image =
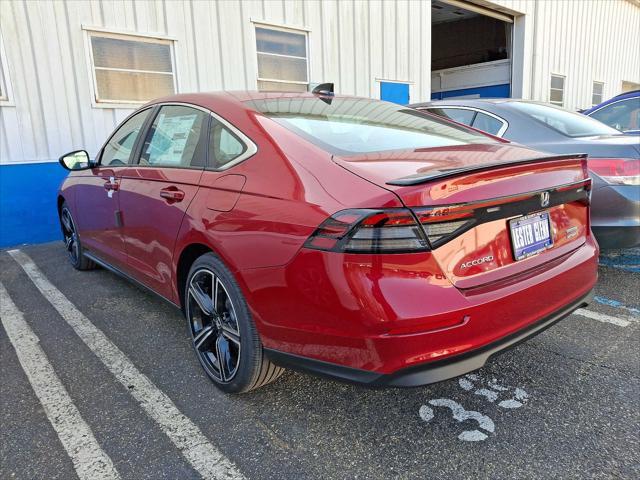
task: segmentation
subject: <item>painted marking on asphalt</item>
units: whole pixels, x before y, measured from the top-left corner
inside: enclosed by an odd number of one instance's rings
[[[640,249],[636,248],[635,249],[631,249],[615,251],[610,251],[602,254],[599,260],[599,264],[602,265],[636,273],[640,272]]]
[[[491,433],[495,432],[495,424],[490,418],[476,411],[467,410],[458,403],[449,399],[442,398],[438,399],[429,400],[429,405],[436,407],[445,407],[449,408],[454,419],[459,422],[463,422],[467,420],[472,420],[477,422],[479,429],[470,430],[466,430],[459,434],[458,439],[465,441],[483,441],[489,436],[481,430]],[[428,422],[434,418],[434,412],[432,408],[426,405],[422,405],[419,410],[419,415],[423,421]]]
[[[616,325],[621,327],[625,327],[629,326],[631,322],[628,320],[604,314],[585,309],[577,309],[574,313],[590,319],[596,320],[604,323],[608,323]]]
[[[134,397],[149,416],[153,419],[189,462],[205,479],[214,479],[241,480],[245,478],[233,463],[211,444],[198,427],[178,409],[168,396],[155,386],[147,376],[140,372],[126,355],[98,328],[68,300],[66,296],[55,287],[38,268],[28,255],[19,250],[10,250],[9,253],[23,269],[38,289],[76,333],[126,389]]]
[[[528,400],[529,396],[523,388],[506,386],[498,383],[497,379],[493,378],[487,382],[483,382],[479,375],[471,373],[466,375],[458,380],[459,386],[466,391],[473,391],[474,394],[485,398],[489,402],[494,403],[500,398],[512,392],[512,397],[499,401],[498,406],[502,408],[513,409],[522,407]],[[486,383],[487,388],[482,387],[476,389],[476,382]]]
[[[640,315],[640,309],[639,309],[625,305],[622,302],[604,297],[598,296],[594,296],[594,301],[601,304],[625,310],[636,316]]]
[[[78,477],[83,480],[104,479],[119,479],[120,477],[108,455],[102,450],[91,430],[81,415],[39,344],[39,340],[25,320],[24,316],[11,299],[4,285],[0,282],[0,320],[17,355],[19,361],[35,393],[43,407],[46,415],[71,460]]]

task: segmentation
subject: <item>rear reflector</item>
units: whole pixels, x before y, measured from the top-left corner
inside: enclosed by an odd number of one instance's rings
[[[429,250],[428,243],[423,232],[412,213],[407,209],[374,210],[366,209],[350,209],[336,213],[321,224],[304,244],[308,248],[331,251],[355,253],[405,253]]]
[[[622,185],[640,185],[640,159],[622,158],[590,158],[588,161],[588,168],[607,182],[611,184]]]

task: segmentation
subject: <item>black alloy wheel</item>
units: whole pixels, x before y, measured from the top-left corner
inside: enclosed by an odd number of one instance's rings
[[[60,222],[63,235],[63,239],[69,259],[73,267],[79,270],[89,270],[96,267],[95,263],[85,256],[79,234],[74,220],[68,205],[64,202],[60,211]]]
[[[271,363],[264,354],[262,344],[245,299],[232,273],[215,253],[207,253],[196,259],[191,268],[184,289],[183,305],[195,352],[206,373],[218,388],[229,393],[241,393],[257,388],[277,379],[285,370]]]

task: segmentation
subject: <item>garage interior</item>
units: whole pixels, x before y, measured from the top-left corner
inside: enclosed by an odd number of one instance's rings
[[[432,62],[431,66],[432,82],[432,100],[447,98],[509,97],[511,95],[512,35],[513,18],[505,14],[469,3],[456,0],[433,0],[431,9],[432,29]]]

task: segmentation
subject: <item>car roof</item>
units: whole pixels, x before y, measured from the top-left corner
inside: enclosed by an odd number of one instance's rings
[[[144,106],[166,103],[186,103],[200,106],[215,111],[226,107],[233,106],[241,110],[254,111],[250,102],[258,100],[281,99],[291,99],[296,98],[305,99],[318,99],[324,96],[308,92],[270,92],[245,90],[243,91],[221,91],[189,93],[176,94],[152,100]],[[345,95],[335,95],[330,98],[365,98],[355,96]]]
[[[436,100],[409,105],[412,107],[432,107],[448,105],[471,106],[492,105],[515,103],[529,103],[538,104],[543,102],[522,99],[504,98],[462,98],[460,99],[450,99]]]

